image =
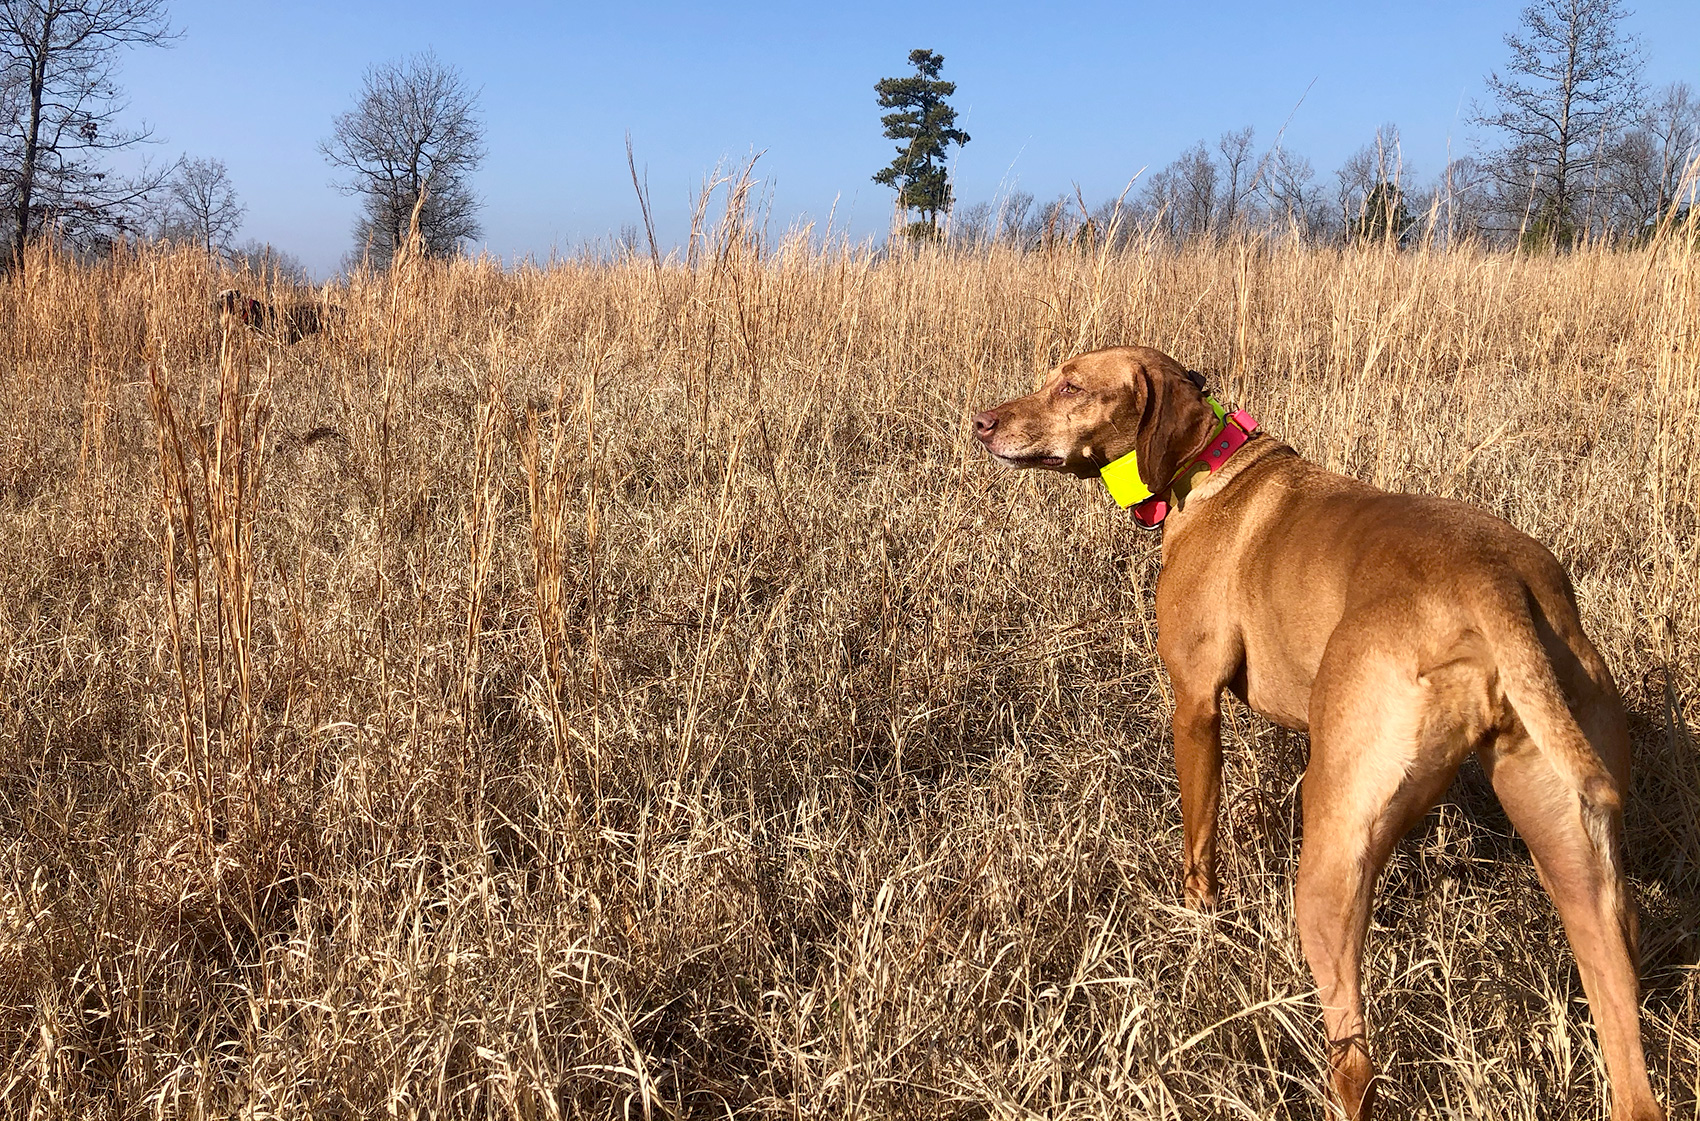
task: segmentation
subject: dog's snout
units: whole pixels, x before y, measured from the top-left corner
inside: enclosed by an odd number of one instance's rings
[[[976,436],[983,441],[989,440],[999,421],[995,410],[987,410],[980,413],[973,418],[973,428]]]

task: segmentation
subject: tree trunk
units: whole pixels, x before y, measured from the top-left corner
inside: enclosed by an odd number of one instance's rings
[[[1573,7],[1567,29],[1566,75],[1561,90],[1554,198],[1555,202],[1553,220],[1558,226],[1551,232],[1556,246],[1564,228],[1570,225],[1570,202],[1568,188],[1568,159],[1570,140],[1570,119],[1576,84],[1575,73],[1580,46],[1577,14]]]
[[[15,220],[14,258],[20,269],[29,233],[29,222],[39,149],[39,137],[48,53],[47,46],[51,35],[52,14],[44,22],[41,36],[31,60],[29,93],[30,97],[29,113],[24,140],[24,148],[20,165]]]

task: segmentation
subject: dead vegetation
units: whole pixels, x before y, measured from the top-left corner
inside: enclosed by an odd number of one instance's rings
[[[1229,710],[1222,913],[1206,919],[1177,906],[1180,824],[1150,607],[1157,549],[1094,486],[993,470],[969,439],[966,420],[1069,352],[1135,340],[1172,352],[1312,458],[1385,487],[1463,496],[1551,544],[1574,576],[1586,623],[1627,693],[1639,754],[1628,828],[1641,899],[1648,1057],[1674,1118],[1700,1110],[1700,757],[1685,713],[1700,686],[1694,418],[1700,407],[1700,264],[1681,246],[1551,257],[1304,248],[1280,241],[1023,255],[763,245],[736,201],[725,223],[694,238],[690,264],[581,260],[543,269],[412,262],[349,282],[338,328],[284,349],[212,322],[209,298],[234,283],[280,307],[295,298],[180,252],[78,266],[39,248],[0,290],[0,372],[7,394],[0,486],[0,1108],[13,1116],[576,1116],[1323,1117],[1316,1009],[1290,920],[1303,741]],[[1574,967],[1550,906],[1480,774],[1471,769],[1392,862],[1376,913],[1367,973],[1389,1117],[1601,1117],[1603,1082]]]

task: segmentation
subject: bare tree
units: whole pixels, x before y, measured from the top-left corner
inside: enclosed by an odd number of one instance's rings
[[[990,202],[983,200],[953,211],[949,220],[949,239],[952,245],[969,250],[980,250],[989,244],[995,214]]]
[[[304,286],[312,282],[312,273],[297,256],[268,244],[251,239],[227,251],[227,258],[233,266],[246,269],[263,282],[281,281]]]
[[[112,175],[99,163],[103,154],[132,146],[150,137],[147,127],[127,131],[116,123],[126,104],[114,80],[120,50],[133,45],[167,45],[176,37],[168,26],[164,0],[0,0],[0,82],[10,89],[0,96],[10,110],[0,118],[0,176],[11,255],[21,254],[25,243],[51,219],[72,239],[106,228],[124,229],[127,209],[160,185],[167,172],[143,172],[129,179]]]
[[[24,92],[27,87],[25,68],[7,52],[0,56],[0,121],[10,122],[21,121]],[[9,146],[16,143],[15,128],[8,127],[5,133],[0,136],[0,168],[9,169],[15,165],[15,157]]]
[[[1161,234],[1178,245],[1191,238],[1208,236],[1216,230],[1218,198],[1217,185],[1220,170],[1201,140],[1166,167],[1143,178],[1138,204],[1139,218],[1142,225]]]
[[[1282,149],[1277,149],[1264,158],[1261,188],[1268,198],[1272,224],[1284,222],[1304,237],[1314,236],[1326,229],[1328,222],[1328,210],[1315,183],[1315,174],[1311,162],[1304,156]]]
[[[1687,83],[1674,83],[1658,93],[1644,111],[1637,127],[1620,135],[1608,153],[1605,192],[1609,198],[1604,208],[1610,227],[1619,234],[1637,238],[1650,234],[1660,220],[1682,204],[1684,177],[1700,154],[1700,105]],[[1691,193],[1685,202],[1693,204]]]
[[[1091,209],[1087,222],[1104,244],[1120,249],[1129,245],[1136,233],[1136,223],[1124,195],[1107,198]]]
[[[169,183],[169,199],[165,234],[181,231],[201,246],[208,255],[225,246],[241,226],[246,209],[238,200],[223,161],[214,159],[192,159],[184,157]]]
[[[1184,239],[1185,229],[1182,219],[1181,189],[1172,164],[1143,177],[1138,198],[1138,216],[1140,224],[1176,244]]]
[[[1491,173],[1477,161],[1467,156],[1449,161],[1437,186],[1437,236],[1443,245],[1450,247],[1464,241],[1492,237],[1495,203]]]
[[[1651,132],[1644,128],[1636,128],[1622,134],[1615,140],[1608,154],[1602,224],[1617,233],[1632,237],[1646,230],[1663,211],[1660,145]]]
[[[477,115],[477,93],[466,86],[459,72],[429,52],[398,62],[385,63],[366,72],[358,108],[336,117],[332,136],[319,147],[330,165],[350,173],[350,180],[336,185],[347,193],[363,196],[364,208],[355,234],[381,264],[392,259],[409,235],[411,218],[418,204],[422,248],[429,256],[447,256],[481,231],[476,216],[480,206],[467,181],[484,157],[482,124]]]
[[[1065,194],[1061,194],[1039,208],[1039,212],[1027,224],[1027,243],[1048,250],[1068,242],[1080,225],[1074,218],[1074,198]]]
[[[1657,152],[1658,160],[1657,198],[1653,216],[1660,218],[1677,199],[1684,175],[1695,160],[1700,158],[1700,100],[1686,82],[1675,82],[1663,88],[1648,105],[1642,117],[1641,130],[1648,134]]]
[[[1342,227],[1349,229],[1352,222],[1362,216],[1363,208],[1375,186],[1381,179],[1375,147],[1366,145],[1349,156],[1335,173],[1337,182],[1336,201]]]
[[[1201,140],[1171,165],[1176,177],[1183,224],[1188,237],[1206,237],[1213,233],[1217,198],[1218,168]]]
[[[1222,228],[1230,230],[1243,218],[1243,205],[1252,187],[1254,131],[1250,125],[1236,131],[1224,132],[1219,139],[1217,147],[1221,160],[1221,168],[1226,178],[1220,203]]]
[[[1496,106],[1475,111],[1474,121],[1505,133],[1508,142],[1492,163],[1507,203],[1526,197],[1524,212],[1532,217],[1531,234],[1555,245],[1573,241],[1580,232],[1578,206],[1585,186],[1600,177],[1601,165],[1617,133],[1632,124],[1638,102],[1639,43],[1620,26],[1628,14],[1620,0],[1536,0],[1520,14],[1525,34],[1508,34],[1504,39],[1512,54],[1507,77],[1492,72],[1486,82]]]
[[[1351,155],[1336,172],[1337,187],[1336,198],[1341,232],[1348,238],[1373,235],[1379,238],[1391,234],[1402,236],[1409,225],[1409,216],[1404,211],[1403,179],[1414,174],[1403,163],[1399,132],[1396,124],[1388,123],[1378,128],[1374,140]]]
[[[996,238],[1018,248],[1028,248],[1032,208],[1036,197],[1030,192],[1017,189],[1010,192],[999,207],[996,225]]]

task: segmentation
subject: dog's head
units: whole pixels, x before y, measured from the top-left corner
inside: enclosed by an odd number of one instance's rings
[[[1205,400],[1203,380],[1160,351],[1142,347],[1117,347],[1086,353],[1070,359],[1051,372],[1037,391],[982,412],[973,419],[974,432],[994,457],[1014,467],[1054,469],[1085,478],[1095,477],[1106,464],[1136,450],[1140,477],[1154,493],[1165,488],[1186,457],[1197,452],[1216,427],[1215,415]]]
[[[267,307],[257,299],[243,296],[239,290],[233,288],[221,290],[215,298],[215,312],[230,316],[250,325],[260,325]]]

